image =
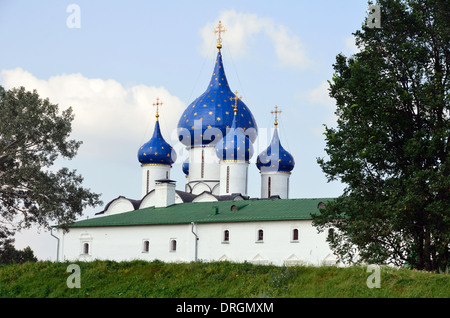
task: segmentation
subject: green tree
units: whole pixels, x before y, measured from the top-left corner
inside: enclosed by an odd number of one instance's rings
[[[76,154],[81,142],[69,139],[71,131],[71,123],[74,118],[71,107],[59,114],[58,105],[50,103],[48,99],[42,100],[36,91],[28,92],[23,87],[6,90],[0,86],[0,239],[8,238],[18,230],[29,227],[34,224],[49,228],[51,222],[65,224],[75,221],[77,217],[81,215],[85,206],[95,206],[101,203],[98,194],[93,193],[88,189],[82,187],[83,178],[74,171],[67,168],[55,169],[54,163],[57,158],[72,159]]]
[[[10,238],[6,238],[0,241],[0,264],[12,264],[16,263],[35,262],[38,260],[35,256],[34,253],[29,246],[21,250],[16,250],[12,244],[14,240]]]
[[[347,185],[342,196],[331,202],[314,218],[314,224],[322,231],[330,227],[337,230],[329,244],[344,262],[388,263],[429,270],[444,270],[449,266],[450,182],[450,118],[449,114],[450,70],[450,2],[429,0],[381,0],[377,2],[381,10],[381,28],[371,28],[365,25],[354,33],[360,52],[348,58],[341,54],[337,55],[334,67],[335,72],[330,83],[330,96],[336,100],[337,126],[325,128],[327,158],[318,158],[318,162],[329,181],[340,180]]]

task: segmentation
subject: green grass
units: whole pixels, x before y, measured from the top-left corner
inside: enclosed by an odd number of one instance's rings
[[[356,298],[360,297],[407,298],[413,297],[434,298],[450,298],[450,275],[382,267],[380,276],[381,288],[368,288],[366,282],[370,274],[365,267],[356,267],[340,268],[331,266],[317,267],[298,266],[286,267],[255,265],[248,263],[215,262],[211,263],[196,262],[179,264],[173,263],[135,261],[127,262],[95,261],[93,262],[77,262],[81,270],[81,288],[68,288],[66,281],[73,272],[67,272],[68,263],[41,262],[0,266],[0,298],[49,298],[94,297],[98,298],[113,297],[215,298],[280,297],[331,297]]]

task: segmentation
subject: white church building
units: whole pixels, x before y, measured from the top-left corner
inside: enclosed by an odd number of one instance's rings
[[[156,121],[153,134],[150,140],[138,149],[138,160],[142,169],[142,195],[140,200],[132,200],[121,196],[111,201],[95,217],[70,224],[68,233],[56,226],[59,241],[58,252],[60,261],[91,260],[159,260],[167,262],[218,261],[249,262],[261,264],[290,265],[296,264],[319,265],[336,263],[336,257],[329,248],[326,236],[333,235],[333,229],[319,233],[312,223],[311,214],[318,213],[320,207],[332,199],[289,199],[289,178],[295,165],[294,157],[280,144],[277,117],[279,110],[275,107],[274,133],[269,147],[257,156],[256,166],[261,176],[261,198],[249,198],[248,193],[248,171],[253,154],[253,146],[258,134],[258,127],[250,109],[229,87],[222,62],[221,35],[224,30],[220,22],[217,28],[218,38],[218,52],[212,77],[205,92],[191,103],[182,114],[177,127],[179,141],[188,149],[189,157],[181,166],[187,178],[183,190],[177,190],[175,181],[170,178],[172,166],[177,156],[172,146],[165,141],[160,130],[158,109],[163,104],[157,99],[156,104]]]

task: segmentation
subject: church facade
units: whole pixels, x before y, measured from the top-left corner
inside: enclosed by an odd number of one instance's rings
[[[317,210],[317,206],[327,199],[275,199],[271,200],[249,200],[182,203],[160,208],[150,207],[134,211],[80,221],[73,224],[68,233],[64,234],[61,240],[62,260],[86,260],[105,259],[118,261],[140,259],[149,261],[158,259],[167,262],[216,261],[250,262],[260,264],[290,265],[299,264],[314,265],[335,264],[336,260],[330,250],[326,241],[328,232],[318,233],[311,223],[310,213]]]
[[[295,165],[294,157],[280,144],[277,116],[280,112],[275,106],[274,133],[269,146],[256,157],[256,166],[261,176],[261,198],[249,198],[248,193],[248,169],[254,167],[249,163],[254,154],[253,145],[258,135],[258,126],[250,108],[230,88],[223,68],[221,34],[225,31],[220,22],[215,32],[219,34],[217,47],[218,51],[213,73],[207,89],[185,109],[179,120],[177,128],[179,141],[188,149],[189,156],[181,166],[187,178],[184,190],[176,190],[176,182],[170,179],[172,166],[178,157],[171,145],[164,140],[159,127],[159,107],[163,105],[159,99],[153,104],[156,108],[156,120],[152,138],[138,149],[138,158],[142,172],[142,193],[139,201],[120,196],[110,202],[93,218],[76,222],[70,225],[67,233],[58,228],[60,260],[84,260],[105,259],[121,261],[137,259],[152,260],[156,259],[169,262],[212,261],[222,260],[282,265],[299,264],[319,265],[336,263],[336,258],[328,247],[327,237],[332,235],[332,230],[319,233],[312,223],[311,216],[330,199],[289,199],[289,178]]]

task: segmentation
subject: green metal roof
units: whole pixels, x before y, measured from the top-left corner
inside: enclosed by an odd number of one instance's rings
[[[196,202],[177,204],[163,208],[150,207],[142,209],[108,216],[104,216],[78,221],[68,226],[72,228],[81,227],[135,226],[140,225],[173,224],[202,223],[260,221],[285,220],[302,220],[311,219],[311,214],[319,213],[318,204],[321,202],[325,203],[334,199],[321,198],[323,199],[287,199],[253,200],[229,201],[205,202]]]

